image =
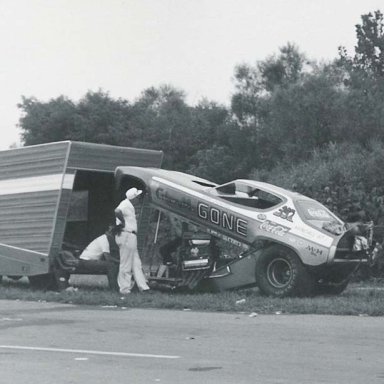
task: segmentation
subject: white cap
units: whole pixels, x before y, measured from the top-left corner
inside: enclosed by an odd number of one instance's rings
[[[128,190],[127,190],[126,194],[126,198],[129,200],[131,200],[138,196],[142,193],[142,190],[138,190],[137,188],[132,188]]]

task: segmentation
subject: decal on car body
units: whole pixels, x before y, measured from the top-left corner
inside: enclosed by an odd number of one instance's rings
[[[261,229],[269,233],[280,236],[281,237],[286,235],[290,230],[291,229],[287,227],[274,222],[269,220],[265,220],[260,226],[260,230]]]
[[[227,229],[243,236],[247,236],[247,228],[248,222],[245,220],[238,217],[231,213],[226,212],[210,206],[204,203],[200,202],[198,204],[198,210],[197,208],[199,218],[203,219],[224,229]]]
[[[293,221],[293,216],[294,216],[296,212],[295,209],[289,207],[285,205],[278,210],[273,213],[273,215],[274,215],[281,218],[291,222]]]

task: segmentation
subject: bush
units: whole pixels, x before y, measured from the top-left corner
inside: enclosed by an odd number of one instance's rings
[[[384,172],[382,172],[382,164],[384,164],[384,143],[372,140],[367,147],[349,143],[339,144],[330,144],[323,150],[314,150],[310,160],[292,165],[282,164],[267,172],[263,170],[254,170],[251,175],[251,179],[259,179],[282,187],[287,189],[294,190],[320,201],[345,220],[354,211],[358,211],[368,220],[372,219],[377,224],[384,225]]]

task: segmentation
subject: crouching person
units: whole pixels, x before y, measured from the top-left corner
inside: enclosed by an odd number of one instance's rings
[[[94,268],[98,269],[98,264],[100,264],[100,268],[104,267],[104,263],[106,265],[108,281],[110,289],[115,291],[119,291],[117,280],[119,269],[119,249],[115,241],[115,237],[119,230],[119,229],[112,225],[105,233],[92,241],[79,256],[79,263],[78,270],[90,270]]]

